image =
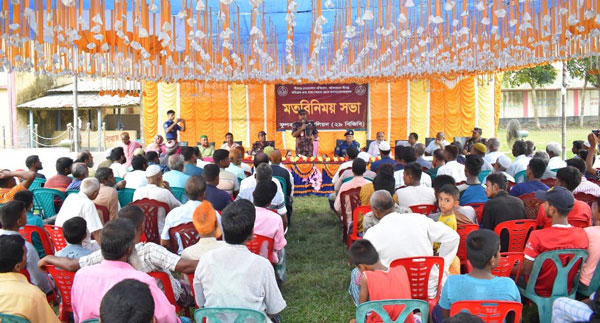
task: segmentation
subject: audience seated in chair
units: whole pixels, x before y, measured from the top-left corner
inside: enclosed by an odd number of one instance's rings
[[[421,167],[426,169],[430,169],[433,167],[432,162],[428,161],[423,158],[425,148],[424,144],[420,143],[416,143],[414,146],[416,155],[417,155],[417,159],[416,161]]]
[[[69,185],[67,187],[65,191],[74,190],[80,190],[80,186],[82,181],[89,176],[89,170],[87,166],[83,163],[74,163],[72,166],[72,173],[73,179]]]
[[[481,157],[483,161],[481,169],[483,171],[492,171],[493,167],[491,163],[485,158],[486,156],[487,149],[486,145],[480,142],[473,145],[470,151],[470,154],[477,155]]]
[[[203,254],[211,250],[224,246],[226,242],[217,240],[217,239],[222,237],[220,226],[220,217],[209,202],[205,200],[193,211],[193,224],[200,237],[199,241],[195,244],[184,249],[181,255],[182,259],[199,260]]]
[[[501,154],[503,155],[500,155],[496,158],[495,163],[492,164],[493,168],[493,172],[491,173],[503,174],[508,182],[516,183],[515,182],[515,180],[513,176],[512,176],[506,171],[509,166],[510,168],[511,162],[510,158],[505,155]]]
[[[110,158],[112,162],[109,167],[112,169],[116,177],[124,178],[127,172],[127,166],[125,166],[126,161],[126,157],[124,151],[122,147],[116,147],[111,150]]]
[[[247,200],[243,199],[234,202],[225,209],[222,214],[222,221],[224,237],[227,244],[223,247],[212,250],[202,255],[198,263],[193,282],[197,307],[228,307],[254,309],[270,316],[276,316],[287,306],[277,285],[272,264],[265,258],[250,252],[245,245],[252,237],[256,213],[254,205]]]
[[[480,226],[483,229],[495,230],[496,226],[501,223],[508,221],[526,219],[526,213],[524,205],[521,199],[510,195],[506,192],[507,180],[503,173],[494,173],[487,176],[486,187],[486,193],[489,199],[486,203],[483,210],[482,219]],[[501,237],[501,251],[507,251],[509,240],[508,234]]]
[[[31,155],[26,158],[25,163],[27,169],[32,172],[35,173],[35,178],[46,179],[45,175],[44,175],[38,172],[43,169],[43,166],[41,161],[38,155]]]
[[[512,153],[515,159],[511,164],[506,171],[510,175],[518,181],[517,183],[520,183],[524,181],[522,178],[516,178],[516,174],[527,169],[531,158],[527,156],[527,145],[524,141],[518,140],[513,144]],[[539,178],[543,175],[543,171],[542,173]],[[545,172],[545,165],[544,170]]]
[[[147,185],[147,180],[145,171],[148,166],[146,158],[144,156],[136,155],[131,162],[131,166],[133,170],[125,174],[124,180],[126,181],[125,188],[138,189]]]
[[[186,182],[190,176],[184,173],[184,159],[182,155],[178,154],[174,154],[168,158],[168,166],[170,171],[163,173],[163,180],[168,183],[170,187],[185,187]]]
[[[352,169],[352,162],[357,158],[359,153],[358,149],[353,147],[349,147],[347,151],[347,161],[343,162],[338,168],[332,180],[332,184],[333,184],[336,192],[338,192],[341,185],[345,179],[352,176],[351,167]],[[334,196],[335,198],[335,193]]]
[[[78,259],[84,256],[89,255],[92,251],[83,247],[82,243],[87,234],[87,224],[85,219],[81,217],[74,217],[64,222],[62,228],[64,237],[67,243],[66,247],[56,252],[54,256],[74,259]]]
[[[139,280],[130,278],[122,281],[116,284],[106,292],[100,304],[100,320],[103,322],[153,322],[155,310],[155,302],[149,285]]]
[[[425,151],[426,154],[431,155],[437,149],[443,149],[450,144],[449,142],[445,140],[445,136],[444,132],[439,132],[436,134],[436,138],[429,143],[427,145]]]
[[[423,175],[422,166],[416,162],[411,162],[404,167],[403,172],[403,181],[406,187],[400,188],[395,193],[398,205],[402,207],[408,207],[416,205],[434,205],[436,201],[435,192],[433,188],[421,184],[421,177],[429,175]]]
[[[459,186],[460,192],[461,190],[460,205],[465,205],[473,203],[485,203],[488,199],[485,190],[485,188],[481,183],[479,179],[479,175],[482,169],[483,159],[481,156],[474,154],[469,154],[466,158],[464,169],[467,180],[464,185]]]
[[[362,176],[366,170],[367,163],[359,157],[353,161],[352,166],[352,172],[354,176],[349,182],[343,183],[336,197],[334,204],[334,208],[338,215],[342,215],[341,202],[341,196],[344,192],[355,188],[360,187],[371,182]],[[345,210],[346,214],[352,214],[352,210]],[[350,206],[350,203],[346,203],[346,205]]]
[[[174,271],[184,273],[193,273],[196,267],[197,261],[187,260],[182,258],[163,247],[154,243],[146,243],[140,242],[140,238],[144,230],[144,214],[140,207],[133,205],[128,205],[120,210],[118,218],[127,220],[133,224],[132,230],[134,235],[134,245],[135,249],[127,261],[129,264],[135,264],[137,269],[143,272],[148,273],[156,271],[163,271],[168,273],[172,284],[175,297],[181,305],[188,305],[192,304],[190,296],[186,290],[181,287],[181,283],[172,276],[169,272]],[[70,271],[76,271],[80,268],[100,264],[105,260],[104,255],[100,250],[86,256],[82,257],[78,260],[52,256],[47,256],[40,261],[40,266],[50,264],[64,269]]]
[[[389,142],[385,141],[382,141],[379,145],[379,153],[381,157],[382,158],[378,160],[371,163],[370,171],[377,172],[378,167],[386,163],[394,165],[395,161],[391,158],[390,157],[391,148]]]
[[[95,199],[94,198],[94,203],[105,207],[108,209],[109,215],[110,220],[116,219],[119,207],[117,188],[121,189],[126,185],[126,181],[123,180],[116,184],[116,179],[113,173],[112,169],[107,167],[97,168],[95,176],[100,183],[100,187],[99,192]]]
[[[541,182],[540,180],[545,170],[546,165],[543,160],[537,158],[533,158],[529,160],[528,165],[526,169],[526,181],[513,186],[509,193],[510,195],[518,197],[522,195],[534,192],[538,190],[548,190],[548,186]]]
[[[474,269],[468,274],[449,276],[443,287],[439,303],[433,310],[433,322],[442,322],[442,318],[448,318],[452,304],[459,301],[470,300],[509,301],[520,302],[521,298],[518,288],[512,279],[508,277],[495,277],[491,272],[498,264],[500,257],[500,240],[496,233],[490,230],[484,229],[480,229],[469,234],[466,242],[467,256]]]
[[[284,229],[282,217],[267,208],[271,205],[277,191],[277,186],[271,181],[259,181],[253,193],[256,215],[254,225],[253,233],[264,236],[269,238],[273,238],[274,243],[273,250],[273,263],[280,263],[279,255],[287,244],[284,234]]]
[[[444,154],[446,162],[445,165],[440,167],[437,172],[437,176],[442,175],[447,175],[452,176],[457,183],[465,182],[467,178],[466,177],[464,169],[464,165],[459,163],[457,160],[459,149],[455,146],[449,145],[444,148]]]
[[[27,211],[27,225],[36,226],[44,230],[44,223],[40,215],[35,215],[32,213],[33,203],[33,193],[28,190],[23,190],[25,191],[20,191],[15,194],[13,199],[16,201],[20,201],[24,204]],[[32,236],[32,243],[37,251],[40,258],[46,256],[40,239],[36,236]]]
[[[204,173],[203,175],[206,179],[206,183],[205,200],[209,201],[217,211],[221,212],[224,208],[232,202],[231,195],[217,187],[219,184],[219,175],[220,171],[218,166],[214,164],[209,164],[204,167]]]
[[[443,149],[436,149],[433,153],[432,167],[425,171],[426,174],[429,175],[432,180],[436,177],[440,167],[444,166],[446,161],[445,158]]]
[[[21,272],[28,267],[27,263],[28,257],[25,253],[31,252],[26,246],[26,241],[19,235],[0,235],[0,313],[15,315],[26,319],[30,322],[61,322],[48,302],[46,296],[39,288],[29,283],[26,278]]]
[[[229,194],[235,197],[239,193],[240,189],[240,184],[235,174],[231,172],[226,170],[229,167],[230,163],[229,151],[224,149],[217,149],[213,154],[213,161],[220,169],[219,179],[219,183],[218,188],[225,191]]]
[[[493,138],[489,138],[486,142],[487,153],[485,155],[484,159],[489,163],[493,165],[497,160],[498,157],[505,154],[503,152],[499,151],[500,146],[500,142],[497,138],[491,137]]]
[[[548,154],[549,158],[546,169],[541,179],[552,178],[556,178],[556,170],[567,166],[566,162],[561,158],[562,154],[562,148],[560,144],[556,142],[551,142],[546,145],[546,153]]]
[[[0,170],[0,203],[5,203],[11,200],[15,195],[17,193],[28,189],[33,182],[35,178],[35,173],[30,171],[18,171]],[[16,177],[22,178],[21,182],[17,184],[15,178]]]
[[[532,231],[526,244],[524,252],[525,258],[521,273],[521,277],[526,276],[530,274],[536,257],[546,251],[561,249],[587,249],[588,245],[588,239],[584,229],[577,227],[573,227],[568,224],[568,215],[572,208],[575,201],[571,192],[564,187],[558,186],[546,191],[536,191],[536,198],[540,200],[544,201],[545,213],[552,221],[552,226],[544,229]],[[555,279],[557,270],[553,263],[547,262],[542,265],[535,289],[536,294],[545,297],[549,297]],[[570,275],[574,275],[578,268],[576,265]]]
[[[397,156],[397,159],[399,164],[403,166],[403,169],[407,164],[412,163],[417,161],[416,152],[413,147],[401,147],[398,151],[400,154],[399,160]],[[404,178],[403,174],[405,170],[401,169],[394,172],[394,177],[396,181],[396,188],[401,187],[406,185]],[[428,187],[431,187],[431,178],[428,176],[422,176],[420,180],[421,185]]]
[[[466,224],[472,224],[477,223],[476,213],[473,207],[467,205],[465,206],[459,206],[454,207],[454,214],[456,218],[457,225]],[[436,195],[436,207],[438,204],[439,192],[442,187],[448,184],[456,186],[454,179],[448,175],[442,175],[436,176],[433,180],[432,185]],[[428,216],[436,222],[441,213],[432,213]]]
[[[51,188],[56,189],[64,193],[72,180],[68,175],[71,174],[72,167],[73,163],[73,159],[66,157],[62,157],[57,159],[56,164],[56,168],[57,174],[49,178],[44,185],[45,188]],[[0,198],[0,203],[4,202]],[[0,184],[4,188],[6,187]]]
[[[410,284],[406,270],[403,266],[398,266],[389,268],[381,263],[376,248],[367,240],[356,240],[347,252],[351,263],[360,273],[356,280],[350,282],[349,292],[353,301],[356,306],[369,301],[400,299],[412,299]],[[398,305],[393,307],[387,307],[386,310],[392,320],[396,320],[402,310]],[[377,322],[376,318],[370,316],[367,322]],[[414,322],[412,315],[405,322]],[[377,316],[375,313],[371,316]]]
[[[184,173],[189,176],[193,176],[195,175],[199,176],[203,174],[203,169],[197,166],[198,157],[197,156],[199,153],[199,147],[182,147],[182,155],[184,159]]]
[[[578,169],[580,173],[581,177],[581,181],[579,185],[573,190],[573,194],[582,193],[592,195],[598,197],[600,196],[600,186],[588,180],[585,175],[586,173],[586,168],[585,161],[577,156],[566,161],[567,166],[572,166]]]
[[[241,183],[242,180],[246,178],[246,175],[244,170],[241,165],[243,161],[243,158],[244,154],[238,149],[232,149],[229,153],[230,159],[230,163],[226,170],[236,175],[237,179]]]
[[[567,217],[569,224],[581,227],[588,227],[591,223],[591,208],[586,202],[578,200],[574,200],[574,204]],[[569,166],[557,170],[556,186],[561,186],[572,192],[580,183],[581,176],[579,172],[576,168]],[[545,205],[541,204],[538,210],[536,223],[538,228],[547,228],[552,226],[552,220],[546,216],[545,209]]]
[[[100,242],[100,232],[103,226],[93,201],[98,195],[100,188],[100,182],[95,178],[87,178],[82,181],[80,192],[76,194],[71,194],[66,198],[60,211],[56,217],[55,225],[61,228],[66,221],[74,217],[81,217],[86,219],[88,234],[82,243],[84,247],[91,250],[97,250],[98,248],[97,242]],[[92,236],[96,241],[94,242],[91,240]]]

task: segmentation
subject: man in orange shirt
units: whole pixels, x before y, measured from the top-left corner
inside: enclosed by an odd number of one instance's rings
[[[14,195],[18,192],[28,189],[35,178],[35,173],[31,171],[18,171],[2,170],[0,173],[0,203],[5,203],[13,199]],[[19,177],[23,179],[18,185],[16,182],[15,177]]]

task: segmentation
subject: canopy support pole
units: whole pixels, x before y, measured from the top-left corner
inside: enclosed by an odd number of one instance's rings
[[[101,151],[102,145],[102,113],[100,108],[98,108],[97,111],[98,132],[98,136],[97,140],[98,144],[98,151]]]
[[[33,118],[33,110],[31,109],[30,108],[28,112],[29,122],[29,147],[32,148],[33,148],[33,133],[34,129]]]
[[[73,123],[74,127],[73,136],[73,148],[75,153],[78,153],[80,149],[79,144],[79,135],[80,133],[78,117],[78,99],[77,95],[78,89],[78,79],[77,75],[74,76],[73,91]]]
[[[566,137],[567,127],[566,110],[567,90],[566,65],[566,61],[562,61],[562,72],[561,95],[561,104],[562,116],[561,120],[562,150],[562,155],[561,157],[564,161],[566,158]]]

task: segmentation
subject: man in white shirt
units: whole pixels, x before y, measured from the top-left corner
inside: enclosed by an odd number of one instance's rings
[[[86,220],[88,234],[82,243],[83,247],[87,249],[94,250],[99,249],[98,243],[100,242],[100,233],[103,226],[93,201],[98,195],[100,188],[100,182],[95,178],[87,178],[82,181],[80,188],[80,192],[76,194],[70,194],[65,200],[59,212],[56,217],[55,225],[59,227],[63,226],[64,222],[74,217],[81,217]],[[92,243],[91,238],[92,235],[97,243]]]
[[[369,145],[367,153],[368,153],[372,156],[375,157],[379,156],[379,144],[384,141],[384,136],[385,136],[383,132],[377,132],[376,136],[376,140],[374,141]]]
[[[508,166],[507,173],[510,175],[516,180],[516,183],[520,183],[526,181],[526,176],[524,175],[517,178],[516,174],[526,170],[528,165],[531,158],[526,156],[527,150],[527,144],[521,140],[517,140],[513,145],[512,149],[512,153],[515,159],[509,167]]]
[[[417,157],[415,148],[411,147],[400,147],[402,148],[395,150],[399,153],[396,157],[397,165],[406,165],[417,161]],[[396,188],[401,187],[406,185],[404,181],[404,169],[394,171],[395,185]],[[431,187],[431,176],[421,176],[420,181],[421,185],[427,187]]]
[[[147,167],[147,162],[145,156],[137,155],[133,157],[131,164],[133,170],[125,175],[126,185],[125,187],[128,188],[137,189],[146,185],[147,184],[147,180],[145,171]]]
[[[445,140],[445,136],[444,132],[438,132],[436,136],[436,139],[428,144],[425,150],[426,154],[430,155],[434,153],[432,152],[437,149],[444,149],[444,147],[450,144],[450,143]]]
[[[445,165],[440,167],[437,173],[437,176],[442,175],[447,175],[452,176],[457,184],[462,182],[466,182],[466,176],[464,170],[464,165],[457,162],[458,149],[455,145],[449,145],[444,148],[444,154],[447,161]]]
[[[272,264],[265,258],[250,252],[246,246],[247,242],[251,240],[256,214],[255,208],[250,201],[242,199],[234,202],[223,211],[222,218],[223,231],[226,245],[222,247],[207,252],[200,259],[194,277],[193,286],[195,294],[196,304],[200,307],[229,307],[253,309],[264,313],[273,318],[286,307],[286,303],[282,296],[277,284]]]
[[[399,207],[408,207],[418,205],[434,205],[436,200],[434,188],[421,185],[422,167],[416,161],[408,164],[404,167],[403,178],[406,187],[397,190],[396,193]]]
[[[359,153],[357,149],[353,147],[349,147],[346,152],[347,154],[348,160],[341,164],[332,179],[332,183],[333,183],[335,187],[337,182],[343,180],[339,178],[345,170],[349,170],[348,171],[346,171],[351,173],[352,164],[353,160],[357,158]],[[342,185],[340,183],[338,187]],[[334,198],[335,200],[335,195]]]
[[[492,137],[488,139],[486,143],[487,149],[487,153],[484,158],[488,163],[493,164],[495,163],[498,156],[503,155],[503,153],[499,151],[498,150],[500,146],[500,143],[497,138]]]
[[[203,202],[206,186],[206,180],[201,176],[193,176],[186,182],[185,189],[188,200],[185,204],[170,210],[165,219],[165,223],[161,233],[161,245],[170,250],[179,254],[183,251],[183,246],[179,245],[178,250],[173,250],[172,247],[169,234],[169,229],[185,223],[193,222],[193,216],[195,209]]]
[[[372,210],[375,216],[380,219],[379,223],[372,227],[365,233],[364,238],[370,241],[377,251],[384,266],[389,266],[392,261],[399,258],[412,257],[433,256],[433,243],[441,243],[438,252],[439,256],[444,258],[444,272],[446,273],[456,254],[460,238],[456,232],[441,222],[436,222],[421,214],[412,213],[402,214],[394,212],[394,202],[390,193],[384,190],[373,192],[370,201]],[[429,295],[435,294],[437,286],[437,273],[430,274]]]
[[[550,158],[548,162],[546,170],[543,175],[541,179],[552,178],[556,178],[556,171],[561,168],[563,168],[567,166],[566,162],[561,158],[562,154],[562,148],[560,144],[556,142],[547,143],[546,150]]]
[[[218,188],[225,191],[229,194],[235,197],[238,193],[240,189],[240,184],[235,174],[230,172],[226,170],[230,164],[229,151],[224,149],[217,149],[213,154],[213,163],[220,167],[219,182]]]
[[[500,155],[496,160],[496,161],[493,165],[494,169],[494,173],[499,173],[504,174],[508,182],[510,182],[515,183],[515,179],[509,174],[508,174],[506,170],[510,167],[511,163],[511,162],[510,158],[505,155]]]
[[[169,185],[163,181],[161,169],[158,165],[152,165],[146,168],[146,176],[148,183],[147,185],[136,190],[133,197],[133,201],[139,200],[146,198],[165,203],[169,206],[169,209],[173,209],[182,205],[174,196],[169,189]],[[162,208],[158,215],[158,227],[160,233],[164,226],[166,214],[162,213]]]
[[[115,177],[123,178],[127,172],[127,168],[125,165],[126,159],[124,151],[122,147],[116,147],[111,150],[110,157],[112,162],[110,167],[113,171]]]

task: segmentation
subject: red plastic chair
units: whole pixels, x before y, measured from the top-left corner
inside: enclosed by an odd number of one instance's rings
[[[513,187],[517,184],[516,183],[511,181],[507,181],[507,186],[506,191],[509,192],[512,188]]]
[[[149,275],[160,282],[163,288],[165,295],[171,304],[175,306],[177,312],[181,311],[181,306],[177,303],[169,276],[167,273],[159,271],[156,271],[147,273]]]
[[[58,251],[66,247],[67,244],[63,234],[62,227],[60,227],[52,225],[44,225],[44,228],[47,232],[48,233],[56,251]]]
[[[410,206],[410,209],[415,213],[423,214],[428,216],[428,215],[437,210],[437,208],[435,205],[431,205],[421,204],[423,205],[418,205]]]
[[[461,266],[465,266],[467,264],[466,243],[466,239],[468,234],[479,229],[479,226],[475,224],[464,224],[457,226],[457,232],[460,237],[460,241],[456,256],[460,259]]]
[[[55,251],[54,247],[47,232],[43,229],[39,227],[30,225],[25,225],[23,228],[19,229],[19,232],[23,237],[26,240],[30,243],[32,243],[32,234],[36,233],[39,237],[43,247],[45,255],[54,255]]]
[[[572,226],[582,228],[586,228],[590,226],[591,225],[588,221],[584,220],[578,220],[568,219],[569,224]]]
[[[426,301],[429,303],[430,308],[432,308],[438,303],[442,288],[442,280],[444,268],[444,259],[441,257],[428,256],[430,257],[420,257],[402,258],[394,260],[390,265],[390,267],[403,266],[406,270],[411,288],[412,299],[418,299]],[[434,266],[437,266],[439,271],[438,276],[437,290],[435,298],[430,299],[428,293],[429,277]]]
[[[348,219],[350,218],[354,209],[361,205],[360,194],[361,187],[358,187],[342,192],[340,196],[341,206],[342,223],[343,243],[347,242]],[[347,199],[349,200],[350,204],[351,213],[347,215]]]
[[[484,209],[485,203],[469,203],[471,204],[466,204],[466,206],[470,206],[474,209],[478,223],[481,223],[483,211]]]
[[[144,232],[146,236],[148,242],[160,244],[160,234],[158,226],[158,218],[160,208],[164,209],[165,216],[169,213],[170,209],[167,204],[159,201],[146,198],[135,201],[129,204],[135,205],[139,207],[143,210],[145,216],[144,227]]]
[[[104,224],[105,224],[110,221],[110,215],[107,207],[101,205],[95,204],[94,204],[98,213],[99,216],[103,223]]]
[[[179,246],[177,237],[178,235],[182,244],[182,249],[186,248],[193,245],[199,241],[200,236],[192,222],[188,222],[171,228],[169,230],[169,234],[171,246],[173,251],[176,252],[179,250]]]
[[[55,283],[59,293],[61,297],[61,302],[59,306],[59,319],[63,322],[68,322],[69,318],[73,311],[71,305],[71,290],[73,282],[74,277],[77,272],[72,272],[60,269],[54,266],[48,265],[45,267],[45,271],[49,273],[52,277]]]
[[[182,276],[183,280],[187,281],[192,288],[191,289],[192,295],[195,299],[195,292],[193,286],[194,274],[181,273],[181,278]],[[196,308],[198,308],[197,305],[198,304],[195,304]]]
[[[581,193],[577,193],[573,195],[576,200],[585,201],[590,207],[591,208],[593,203],[598,201],[598,199],[596,196],[589,194]]]
[[[531,231],[535,230],[536,226],[536,220],[513,220],[503,222],[497,225],[494,230],[498,236],[501,236],[502,231],[505,230],[508,232],[509,238],[508,252],[523,252],[528,236]]]
[[[274,259],[272,259],[274,244],[274,239],[260,235],[254,233],[254,237],[252,240],[248,241],[246,245],[249,250],[254,253],[261,256],[267,258],[272,264]],[[265,256],[265,250],[267,253]],[[265,243],[267,244],[265,248]]]
[[[515,265],[517,265],[514,279],[515,283],[518,279],[523,262],[524,258],[524,252],[505,252],[501,253],[501,257],[497,267],[492,270],[492,275],[500,277],[510,277]],[[468,260],[467,265],[469,274],[472,270],[472,266]]]
[[[480,318],[487,323],[499,323],[504,322],[508,314],[512,312],[514,317],[512,320],[506,322],[521,322],[522,304],[518,302],[487,300],[478,300],[476,301],[460,301],[453,303],[450,309],[450,316],[455,315],[462,311],[466,311]]]
[[[547,178],[545,179],[544,179],[539,180],[550,188],[554,186],[556,181],[556,179],[554,178]]]
[[[539,207],[543,202],[544,201],[539,200],[535,197],[535,193],[531,192],[533,193],[524,194],[518,197],[523,201],[525,207],[527,219],[536,220]]]
[[[358,235],[358,218],[360,214],[362,214],[364,220],[364,215],[365,215],[372,210],[370,206],[358,206],[358,207],[354,209],[353,214],[352,227],[352,231],[347,240],[347,246],[349,249],[353,242],[357,240],[362,239],[362,237]]]

